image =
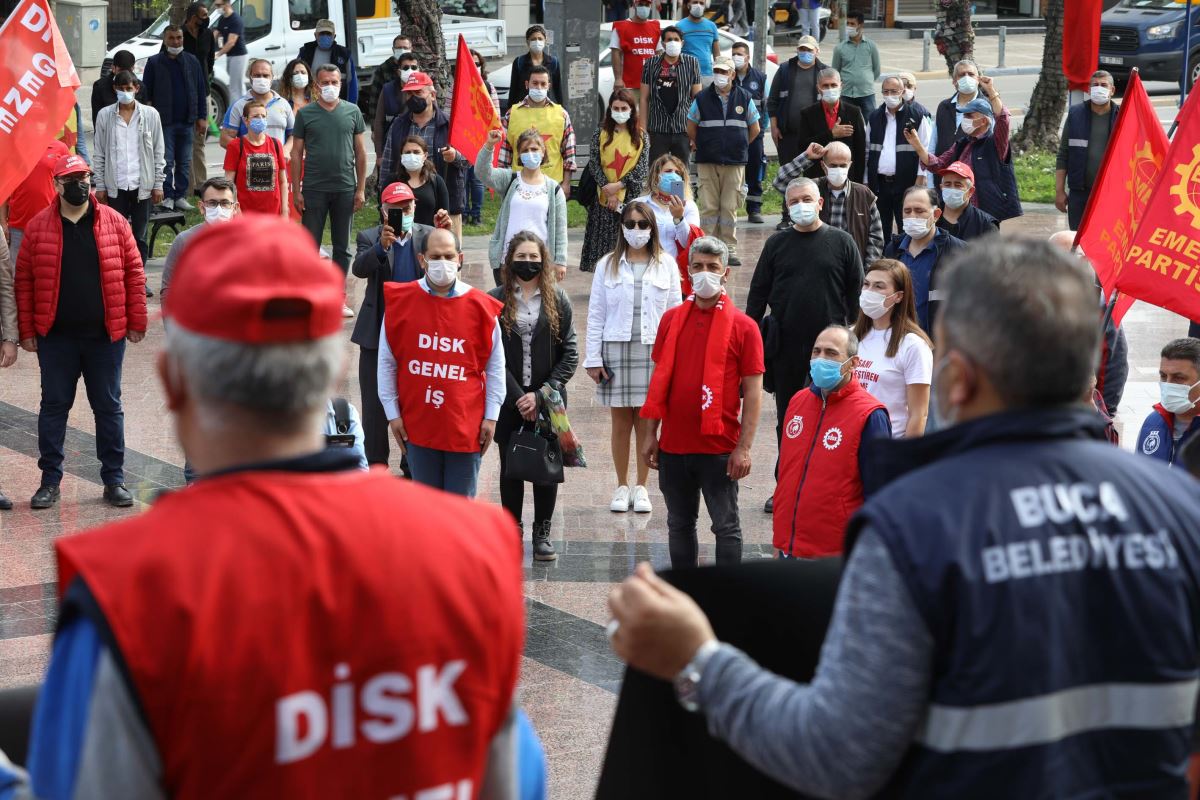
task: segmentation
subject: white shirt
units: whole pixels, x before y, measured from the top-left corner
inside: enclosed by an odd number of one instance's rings
[[[894,175],[896,171],[896,132],[897,119],[896,114],[885,107],[885,114],[886,126],[882,144],[877,172],[881,175]],[[918,138],[928,152],[933,129],[928,117],[922,116],[917,132]],[[918,177],[927,177],[928,173],[924,167],[918,161]],[[867,128],[867,139],[870,143],[871,131],[868,123]]]
[[[536,185],[526,183],[522,178],[517,177],[518,185],[509,207],[509,218],[502,253],[506,253],[511,240],[518,232],[527,231],[535,233],[545,242],[549,242],[548,229],[548,219],[550,203],[550,197],[547,183]]]
[[[492,336],[492,347],[485,369],[486,380],[484,420],[493,421],[498,419],[500,409],[507,392],[504,352],[499,321],[497,319]],[[398,365],[387,339],[386,320],[382,320],[381,325],[377,375],[379,397],[389,422],[401,416],[398,394]],[[472,287],[457,279],[448,296],[442,299],[449,301],[470,291]],[[420,278],[418,284],[427,292],[432,293],[425,278]]]
[[[114,116],[115,125],[113,132],[116,142],[116,152],[121,155],[115,166],[117,188],[121,190],[138,190],[140,181],[140,156],[141,152],[139,131],[140,125],[140,112],[135,103],[133,112],[128,123],[121,116],[119,108]]]
[[[680,247],[685,246],[689,238],[690,226],[700,226],[700,218],[698,209],[695,203],[690,199],[686,200],[684,216],[679,225],[675,224],[669,207],[659,204],[657,200],[653,199],[653,195],[646,195],[635,199],[639,202],[647,203],[654,212],[658,229],[658,234],[660,245],[665,253],[673,260],[677,258]]]
[[[873,329],[861,340],[858,355],[861,362],[855,370],[855,377],[870,394],[885,405],[891,421],[893,438],[903,438],[909,417],[907,385],[931,385],[933,366],[932,350],[926,342],[914,334],[906,334],[893,358],[886,357],[886,353],[891,334],[890,328],[882,331]]]

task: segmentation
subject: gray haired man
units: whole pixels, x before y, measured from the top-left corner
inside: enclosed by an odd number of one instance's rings
[[[674,568],[698,565],[697,520],[701,493],[714,527],[717,564],[735,564],[741,561],[742,539],[738,509],[738,481],[751,473],[751,450],[761,406],[764,367],[762,339],[757,324],[735,307],[725,289],[729,271],[729,248],[719,239],[706,235],[695,240],[689,252],[689,273],[694,293],[683,304],[667,311],[660,322],[652,354],[656,367],[641,415],[652,423],[652,433],[642,450],[648,464],[659,471],[659,484],[667,506],[670,557]]]

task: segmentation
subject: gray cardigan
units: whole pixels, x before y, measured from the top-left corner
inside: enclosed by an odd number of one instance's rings
[[[487,144],[479,151],[475,164],[476,177],[478,181],[504,195],[496,225],[489,243],[489,259],[492,269],[500,269],[504,258],[503,250],[509,221],[509,213],[513,193],[516,189],[519,172],[505,168],[492,168],[493,145]],[[560,266],[566,266],[567,250],[567,217],[566,198],[558,183],[549,177],[544,177],[551,196],[547,224],[549,240],[546,244],[553,262]]]
[[[165,147],[160,115],[154,108],[136,101],[138,113],[138,133],[141,141],[138,200],[149,199],[152,190],[161,190],[164,182],[165,162]],[[118,189],[115,165],[124,155],[117,152],[115,130],[118,103],[102,108],[96,119],[94,136],[93,171],[93,181],[95,188],[106,192],[111,196],[116,196]]]
[[[11,257],[9,247],[5,237],[0,234],[0,341],[15,342],[19,341],[17,308],[14,290],[14,281],[15,259]]]

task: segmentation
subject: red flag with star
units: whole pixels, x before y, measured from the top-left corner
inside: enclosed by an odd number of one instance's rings
[[[459,37],[455,72],[453,101],[450,113],[450,130],[449,145],[473,164],[479,152],[487,141],[489,131],[502,128],[501,120],[492,103],[490,95],[462,34]]]

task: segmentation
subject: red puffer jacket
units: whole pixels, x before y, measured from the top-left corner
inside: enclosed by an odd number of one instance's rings
[[[113,342],[125,336],[128,331],[146,332],[148,322],[145,292],[145,275],[137,245],[127,220],[112,208],[98,203],[93,194],[91,201],[94,212],[94,235],[99,257],[106,328]],[[59,205],[55,203],[31,218],[26,227],[16,267],[15,288],[21,341],[47,335],[54,323],[57,310],[61,275],[62,227]]]

